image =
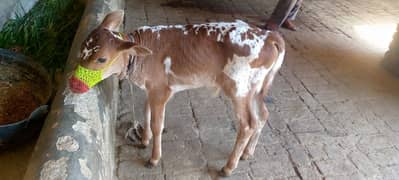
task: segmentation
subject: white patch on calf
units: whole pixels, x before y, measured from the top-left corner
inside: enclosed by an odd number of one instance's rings
[[[261,90],[263,82],[270,69],[264,68],[266,67],[252,68],[250,67],[250,63],[254,60],[258,58],[269,32],[267,31],[260,35],[256,35],[255,33],[248,31],[252,28],[248,24],[242,21],[237,20],[235,23],[235,29],[229,33],[229,37],[231,42],[242,47],[247,46],[251,49],[248,56],[241,56],[233,55],[233,57],[224,68],[223,72],[228,76],[235,81],[237,90],[236,95],[241,97],[246,95],[254,84],[257,92]],[[247,35],[251,35],[254,39],[249,39]],[[244,38],[241,36],[244,35]]]
[[[89,49],[88,50],[86,46],[85,46],[81,54],[81,58],[85,60],[90,56],[91,56],[91,52]]]
[[[193,89],[201,87],[215,87],[214,79],[211,78],[206,76],[201,76],[195,75],[188,77],[177,77],[174,73],[174,77],[178,79],[185,79],[186,83],[177,84],[173,84],[170,86],[170,90],[171,88],[173,94],[181,91],[189,89]]]
[[[228,76],[235,81],[236,87],[236,95],[239,96],[245,96],[249,90],[249,78],[251,69],[249,64],[249,60],[245,57],[241,57],[234,55],[233,59],[228,62],[224,68],[223,72]]]
[[[93,42],[93,38],[89,38],[91,39],[86,40],[84,48],[81,53],[80,56],[83,60],[85,60],[89,57],[94,53],[99,51],[100,47],[99,45],[95,46],[90,49],[88,48],[90,47],[92,42]]]
[[[285,51],[283,51],[278,55],[277,59],[271,67],[271,70],[272,76],[268,77],[269,81],[267,82],[266,86],[270,86],[272,82],[272,81],[274,78],[274,76],[276,73],[281,67],[284,59],[285,53]]]
[[[142,30],[145,31],[149,30],[153,33],[157,33],[157,39],[161,38],[160,37],[160,31],[164,30],[165,29],[169,29],[173,28],[182,30],[184,33],[185,34],[186,34],[186,30],[184,26],[182,25],[159,25],[157,26],[143,26],[139,28],[138,29],[138,30]]]
[[[257,70],[253,75],[252,80],[251,78],[251,83],[256,85],[256,92],[259,93],[262,88],[263,82],[267,74],[269,73],[270,69],[268,69],[264,67],[259,67],[261,68],[256,68]]]
[[[265,67],[255,68],[251,68],[250,63],[253,59],[251,59],[250,55],[249,57],[245,57],[234,55],[233,54],[233,59],[228,62],[224,68],[223,72],[233,80],[235,81],[236,89],[236,95],[240,97],[246,96],[247,94],[250,90],[252,86],[252,85],[256,85],[256,90],[259,92],[263,83],[263,81],[266,75],[269,71],[271,69],[266,69]]]
[[[257,121],[255,121],[257,125],[257,126],[255,127],[259,127],[260,115],[260,108],[257,100],[255,99],[257,98],[253,99],[252,99],[251,103],[250,101],[252,108],[250,110],[251,112],[249,113],[252,113],[256,120]],[[258,130],[260,128],[256,129]]]
[[[233,44],[237,44],[241,47],[248,46],[250,49],[250,59],[253,60],[257,58],[258,58],[260,52],[264,45],[264,42],[267,37],[269,32],[267,30],[265,34],[260,35],[256,35],[255,33],[248,31],[252,29],[251,28],[248,24],[242,21],[238,20],[236,20],[236,29],[230,32],[229,34],[230,40]],[[249,39],[248,36],[248,32],[251,36],[252,35],[253,39]],[[246,35],[245,36],[244,39],[242,38],[242,34]]]
[[[230,41],[234,44],[236,44],[242,47],[246,45],[250,47],[252,56],[253,54],[255,60],[256,56],[260,51],[268,32],[262,35],[258,36],[252,32],[248,31],[253,29],[246,23],[240,20],[236,20],[235,22],[219,22],[203,24],[197,24],[192,26],[193,28],[194,34],[198,34],[201,29],[205,29],[208,36],[215,34],[217,38],[216,39],[217,42],[223,42],[225,36],[229,33]],[[145,31],[149,30],[153,33],[157,33],[157,38],[160,39],[160,31],[167,29],[177,29],[182,31],[184,35],[188,35],[190,30],[185,28],[187,27],[183,25],[160,25],[156,26],[144,26],[137,29]],[[248,39],[248,34],[246,33],[250,33],[254,38],[252,39]],[[245,39],[243,41],[241,38],[242,33],[245,35]],[[236,28],[233,30],[231,29]]]
[[[85,46],[81,54],[81,58],[84,60],[85,60],[89,57],[94,53],[99,51],[100,47],[101,46],[96,46],[90,49],[88,49],[88,46]]]
[[[171,64],[172,66],[171,58],[168,56],[167,56],[164,61],[165,69],[165,73],[168,74],[173,74],[173,72],[171,70]]]
[[[264,42],[268,34],[268,32],[262,35],[258,36],[252,32],[248,31],[253,29],[246,23],[240,20],[236,20],[235,22],[225,22],[211,23],[195,25],[193,27],[196,35],[199,32],[200,28],[205,28],[207,34],[209,37],[212,33],[216,33],[217,39],[216,37],[217,42],[223,42],[225,36],[229,33],[230,41],[234,44],[236,44],[242,47],[246,45],[250,47],[251,51],[250,53],[254,56],[253,59],[257,58],[257,56],[263,46]],[[248,33],[254,37],[253,39],[248,39]],[[241,36],[243,33],[245,37],[243,41]],[[236,28],[233,30],[231,29]]]
[[[285,51],[282,51],[278,56],[277,61],[276,61],[274,66],[273,64],[273,71],[276,71],[280,69],[282,65],[284,59],[285,53]]]
[[[217,36],[217,42],[222,42],[223,40],[223,36],[220,32]]]
[[[183,85],[185,84],[177,85],[178,84],[170,86],[170,90],[171,89],[173,94],[184,90],[197,88],[201,86],[193,85]]]
[[[212,33],[216,33],[217,37],[217,42],[223,42],[223,40],[225,36],[230,30],[238,25],[238,22],[241,22],[245,24],[247,24],[243,22],[238,20],[235,22],[225,22],[209,23],[205,24],[193,25],[193,27],[196,35],[199,32],[200,28],[205,28],[206,32],[208,36],[211,36]]]

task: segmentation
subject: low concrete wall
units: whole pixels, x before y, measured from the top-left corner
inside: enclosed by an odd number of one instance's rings
[[[0,11],[0,30],[4,24],[7,20],[11,18],[15,18],[18,14],[18,16],[22,16],[27,12],[35,5],[38,0],[1,0]]]
[[[97,26],[108,12],[118,9],[123,9],[124,5],[124,0],[87,0],[86,8],[69,54],[64,78],[52,104],[51,110],[46,120],[28,166],[24,180],[55,180],[78,180],[82,179],[105,180],[115,179],[114,128],[117,114],[118,88],[118,80],[114,77],[108,79],[86,93],[82,95],[78,95],[71,93],[67,87],[67,76],[76,65],[79,53],[81,43],[91,30]]]

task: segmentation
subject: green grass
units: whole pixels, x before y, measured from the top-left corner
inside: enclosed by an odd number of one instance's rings
[[[78,1],[80,0],[39,0],[37,3],[26,15],[17,17],[16,19],[12,19],[5,23],[2,30],[0,32],[0,47],[8,49],[16,47],[21,48],[21,52],[42,64],[51,74],[57,69],[63,69],[77,28],[85,6]]]

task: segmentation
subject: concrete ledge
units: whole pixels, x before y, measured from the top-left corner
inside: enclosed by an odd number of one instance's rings
[[[88,0],[84,13],[71,48],[65,71],[66,73],[52,104],[51,110],[46,120],[28,166],[24,180],[34,180],[38,179],[45,180],[55,179],[64,180],[78,180],[82,179],[105,180],[115,179],[114,129],[117,114],[118,92],[118,80],[114,77],[108,79],[86,93],[82,95],[78,95],[71,93],[67,87],[66,78],[76,64],[79,53],[81,43],[91,30],[95,28],[106,14],[113,10],[124,8],[124,0]]]

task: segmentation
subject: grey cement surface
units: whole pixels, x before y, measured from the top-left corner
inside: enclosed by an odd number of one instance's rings
[[[371,44],[366,43],[354,29],[355,25],[373,25],[383,22],[398,23],[399,11],[399,0],[335,0],[305,0],[296,22],[299,28],[297,32],[281,30],[287,43],[287,53],[283,67],[276,78],[270,93],[273,101],[267,105],[271,115],[263,131],[253,159],[241,161],[231,177],[225,179],[248,179],[252,180],[269,179],[305,180],[320,179],[332,180],[337,179],[379,179],[394,180],[399,178],[399,82],[379,65],[384,53],[373,47],[378,41]],[[150,156],[151,148],[137,149],[123,138],[133,119],[142,123],[144,93],[137,88],[133,88],[134,96],[130,96],[129,86],[124,81],[122,85],[117,134],[118,177],[122,180],[133,179],[158,179],[162,180],[177,179],[187,180],[196,179],[218,179],[216,173],[224,164],[232,148],[235,138],[234,118],[229,102],[221,95],[213,98],[206,89],[191,90],[179,93],[167,104],[165,126],[167,131],[163,136],[163,157],[159,167],[152,169],[145,168],[144,163]],[[237,18],[260,24],[270,14],[277,1],[253,0],[222,0],[218,1],[204,0],[184,0],[185,6],[175,8],[160,5],[171,0],[127,0],[126,5],[126,15],[125,30],[129,31],[143,25],[198,23],[212,21],[230,21]],[[135,113],[131,112],[133,101],[135,105]]]

